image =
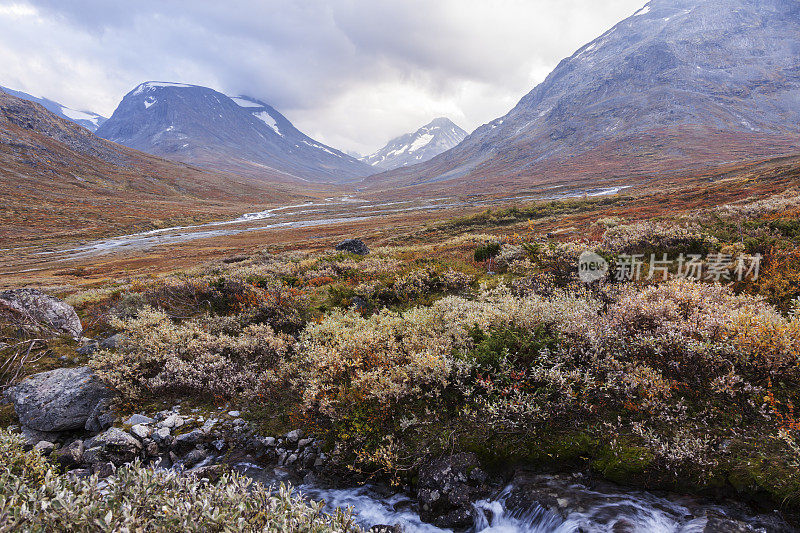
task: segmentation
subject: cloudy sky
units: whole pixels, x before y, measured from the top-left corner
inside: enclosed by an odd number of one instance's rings
[[[415,129],[437,116],[447,116],[469,131],[507,112],[565,57],[644,5],[643,0],[229,0],[0,0],[0,84],[56,100],[67,106],[110,115],[121,98],[136,85],[145,80],[174,81],[208,86],[229,94],[248,94],[271,103],[306,133],[337,148],[367,153],[384,145],[390,138]]]

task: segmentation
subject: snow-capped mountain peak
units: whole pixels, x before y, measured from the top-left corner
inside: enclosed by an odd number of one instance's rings
[[[396,168],[424,162],[457,145],[467,136],[467,132],[462,129],[450,120],[444,117],[435,119],[415,132],[406,134],[392,140],[384,147],[371,155],[364,157],[363,161],[380,170],[390,170]]]
[[[217,170],[233,171],[258,176],[280,174],[280,179],[328,182],[343,181],[367,176],[372,170],[369,166],[302,133],[283,115],[264,101],[246,95],[230,96],[206,87],[170,82],[149,81],[139,85],[126,95],[113,115],[96,133],[103,138],[143,151],[168,158]]]
[[[57,102],[41,97],[37,97],[27,93],[10,89],[0,86],[0,90],[6,93],[21,99],[34,102],[39,104],[52,113],[60,117],[71,121],[87,129],[93,133],[105,122],[106,118],[98,114],[88,111],[80,111],[65,106]]]

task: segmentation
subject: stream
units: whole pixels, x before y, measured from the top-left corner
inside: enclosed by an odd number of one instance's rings
[[[616,194],[629,187],[621,186],[593,189],[576,189],[537,195],[461,200],[449,197],[419,200],[410,200],[375,202],[348,196],[301,204],[282,206],[258,212],[246,213],[234,219],[195,225],[164,228],[89,242],[69,249],[39,252],[38,256],[46,256],[61,261],[100,256],[120,251],[145,250],[161,245],[168,245],[206,238],[231,236],[249,232],[301,228],[358,222],[402,213],[476,207],[486,207],[521,201],[540,201],[603,196]]]
[[[731,504],[724,506],[702,502],[686,496],[671,495],[659,496],[643,491],[629,491],[615,485],[605,484],[589,487],[574,476],[552,475],[534,475],[518,473],[508,485],[490,498],[472,502],[473,523],[469,533],[724,533],[751,532],[772,533],[796,531],[776,514],[755,515],[743,505]],[[366,530],[375,525],[401,526],[403,533],[435,533],[450,532],[422,521],[416,511],[416,502],[408,496],[383,487],[370,485],[348,488],[330,488],[304,482],[296,490],[305,497],[317,501],[324,501],[328,510],[351,508],[358,525]],[[235,468],[256,481],[269,485],[288,481],[290,475],[281,469],[263,468],[247,463],[241,463]],[[561,512],[555,512],[538,505],[536,498],[549,498]]]

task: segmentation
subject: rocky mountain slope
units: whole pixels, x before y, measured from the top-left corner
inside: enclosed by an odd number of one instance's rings
[[[48,111],[41,105],[0,92],[0,195],[4,199],[0,212],[0,242],[20,245],[22,241],[106,234],[138,228],[151,229],[162,220],[203,220],[292,199],[299,199],[298,195],[260,180],[199,169],[139,152],[97,137],[85,129]]]
[[[443,117],[435,119],[415,132],[406,134],[390,141],[386,146],[372,154],[361,159],[377,169],[388,170],[424,162],[429,160],[437,155],[458,145],[468,134],[449,119]]]
[[[472,190],[487,190],[499,186],[522,188],[551,183],[583,180],[597,182],[790,153],[800,150],[800,4],[793,0],[653,0],[642,9],[560,63],[547,79],[523,98],[507,115],[479,128],[460,145],[425,164],[376,176],[370,182],[384,188],[387,183],[438,188],[458,186]]]
[[[80,111],[69,108],[49,99],[37,97],[24,92],[14,90],[0,86],[0,90],[13,96],[40,104],[49,111],[60,117],[73,122],[93,132],[108,119],[98,114],[88,111]]]
[[[126,95],[113,115],[96,133],[101,137],[139,150],[171,159],[214,169],[273,179],[278,176],[285,181],[340,182],[365,176],[374,172],[371,167],[341,152],[316,141],[296,129],[288,119],[264,102],[246,96],[230,97],[206,87],[164,82],[148,82],[140,85]]]

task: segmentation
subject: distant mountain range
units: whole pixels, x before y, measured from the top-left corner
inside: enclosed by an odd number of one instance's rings
[[[456,146],[467,136],[467,132],[447,118],[438,118],[414,132],[406,134],[392,140],[384,147],[372,154],[361,159],[378,170],[388,170],[424,162]]]
[[[237,214],[258,204],[265,205],[307,199],[281,186],[269,184],[263,180],[204,170],[137,151],[102,139],[74,123],[58,116],[37,103],[0,92],[0,196],[4,199],[0,215],[0,242],[19,244],[29,239],[94,235],[102,235],[139,228],[152,229],[152,224],[160,219],[178,218],[185,219],[219,217],[220,213]]]
[[[277,176],[284,181],[341,182],[365,176],[373,172],[371,167],[346,154],[312,139],[295,128],[289,120],[265,102],[246,96],[231,97],[206,87],[168,82],[148,82],[140,85],[126,95],[114,113],[96,132],[98,136],[145,152],[211,169],[235,172],[246,175],[273,179]]]
[[[44,98],[37,97],[24,92],[15,90],[0,86],[0,90],[18,98],[38,103],[51,112],[60,117],[73,122],[93,132],[108,119],[98,114],[87,111],[80,111],[69,108],[57,102]]]
[[[380,191],[388,186],[409,187],[416,191],[459,188],[478,192],[496,190],[498,185],[518,189],[557,182],[601,182],[785,154],[800,151],[800,2],[793,0],[652,0],[642,9],[560,63],[547,79],[523,98],[508,114],[479,128],[456,147],[420,165],[402,168],[367,179]]]

